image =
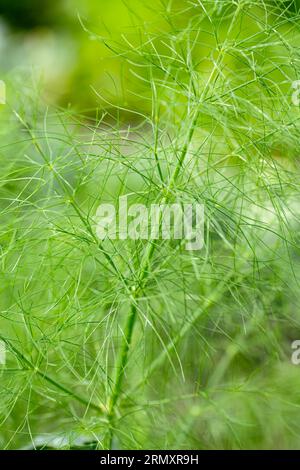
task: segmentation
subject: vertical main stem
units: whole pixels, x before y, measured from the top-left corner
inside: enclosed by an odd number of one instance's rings
[[[129,313],[125,326],[123,341],[117,361],[115,378],[111,395],[108,402],[107,410],[110,429],[109,430],[109,438],[108,449],[111,449],[113,435],[112,428],[114,417],[114,410],[120,394],[122,384],[126,366],[128,361],[128,356],[137,315],[137,301],[139,290],[147,277],[149,264],[154,253],[155,246],[152,242],[147,249],[138,280],[138,285],[132,297]]]
[[[137,303],[139,290],[143,287],[148,274],[148,269],[155,251],[155,244],[151,241],[147,248],[138,279],[138,284],[133,296],[131,303],[128,317],[125,325],[124,336],[121,348],[120,353],[117,359],[116,370],[116,374],[111,395],[108,402],[107,408],[109,424],[109,436],[108,449],[111,449],[112,445],[113,434],[112,427],[115,414],[114,410],[120,394],[126,366],[128,361],[128,356],[137,315]],[[164,204],[169,197],[169,193],[179,173],[187,153],[194,131],[196,121],[198,117],[198,112],[188,133],[188,138],[184,146],[181,154],[170,180],[166,195],[163,199]]]
[[[128,358],[128,354],[131,342],[133,330],[137,313],[137,307],[135,303],[132,303],[125,327],[124,338],[121,349],[120,354],[117,361],[116,370],[116,377],[111,397],[110,397],[108,405],[108,414],[111,418],[113,411],[114,407],[117,401],[120,391],[127,362]]]

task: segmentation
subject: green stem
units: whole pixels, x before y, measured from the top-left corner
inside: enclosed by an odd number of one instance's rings
[[[150,242],[147,247],[138,278],[138,285],[132,300],[125,327],[124,336],[119,355],[117,359],[116,374],[111,395],[108,402],[108,416],[110,424],[108,449],[111,448],[113,436],[112,430],[112,426],[115,415],[115,407],[117,404],[120,394],[125,371],[128,360],[128,355],[131,343],[137,316],[137,303],[139,291],[143,288],[147,277],[150,264],[154,254],[156,245],[152,242]],[[164,204],[169,196],[171,190],[178,176],[188,151],[189,145],[192,139],[194,133],[195,125],[198,119],[199,111],[195,114],[188,136],[188,138],[182,150],[179,160],[170,179],[166,194],[163,200]]]
[[[122,344],[120,353],[116,367],[116,378],[114,382],[114,387],[108,403],[108,415],[111,417],[119,395],[120,393],[121,387],[128,358],[128,354],[131,342],[133,330],[136,318],[137,310],[137,306],[132,303],[129,314],[127,320],[124,333],[124,340]]]

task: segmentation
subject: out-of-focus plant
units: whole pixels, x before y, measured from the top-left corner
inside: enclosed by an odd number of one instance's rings
[[[94,37],[134,79],[123,86],[139,105],[112,99],[99,88],[94,91],[101,105],[90,118],[72,113],[69,109],[43,110],[37,92],[31,92],[27,81],[9,85],[15,92],[1,116],[1,178],[0,195],[1,224],[0,239],[2,268],[0,338],[7,346],[7,365],[1,367],[0,403],[1,448],[44,447],[70,448],[88,443],[89,448],[299,448],[299,371],[290,363],[290,344],[299,327],[299,111],[292,101],[292,81],[299,78],[298,46],[300,39],[297,13],[287,13],[272,1],[170,2],[156,12],[166,29],[157,28],[157,23],[134,25],[134,36],[105,37],[96,31]],[[96,209],[101,202],[113,202],[126,193],[134,201],[146,204],[166,202],[197,202],[205,204],[205,249],[188,253],[180,241],[98,240],[94,229]],[[83,30],[91,31],[82,17]],[[136,12],[127,13],[137,21]]]

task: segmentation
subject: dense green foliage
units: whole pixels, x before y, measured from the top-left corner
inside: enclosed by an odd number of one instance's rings
[[[135,36],[112,38],[95,35],[95,39],[115,56],[127,79],[120,86],[126,95],[116,101],[96,88],[94,96],[100,98],[101,107],[89,116],[77,115],[68,109],[49,109],[42,104],[35,86],[13,76],[8,84],[8,104],[0,109],[1,127],[0,231],[1,287],[0,338],[7,346],[7,362],[0,370],[2,385],[0,395],[1,448],[44,447],[68,448],[93,442],[97,448],[299,448],[300,369],[291,363],[291,342],[299,337],[299,260],[299,108],[292,102],[292,82],[299,77],[300,28],[296,3],[263,1],[200,1],[160,4],[161,31],[130,10]],[[205,247],[199,251],[185,251],[182,241],[106,240],[100,242],[95,235],[95,212],[101,202],[115,202],[126,193],[132,201],[147,204],[164,201],[197,202],[205,203]]]

